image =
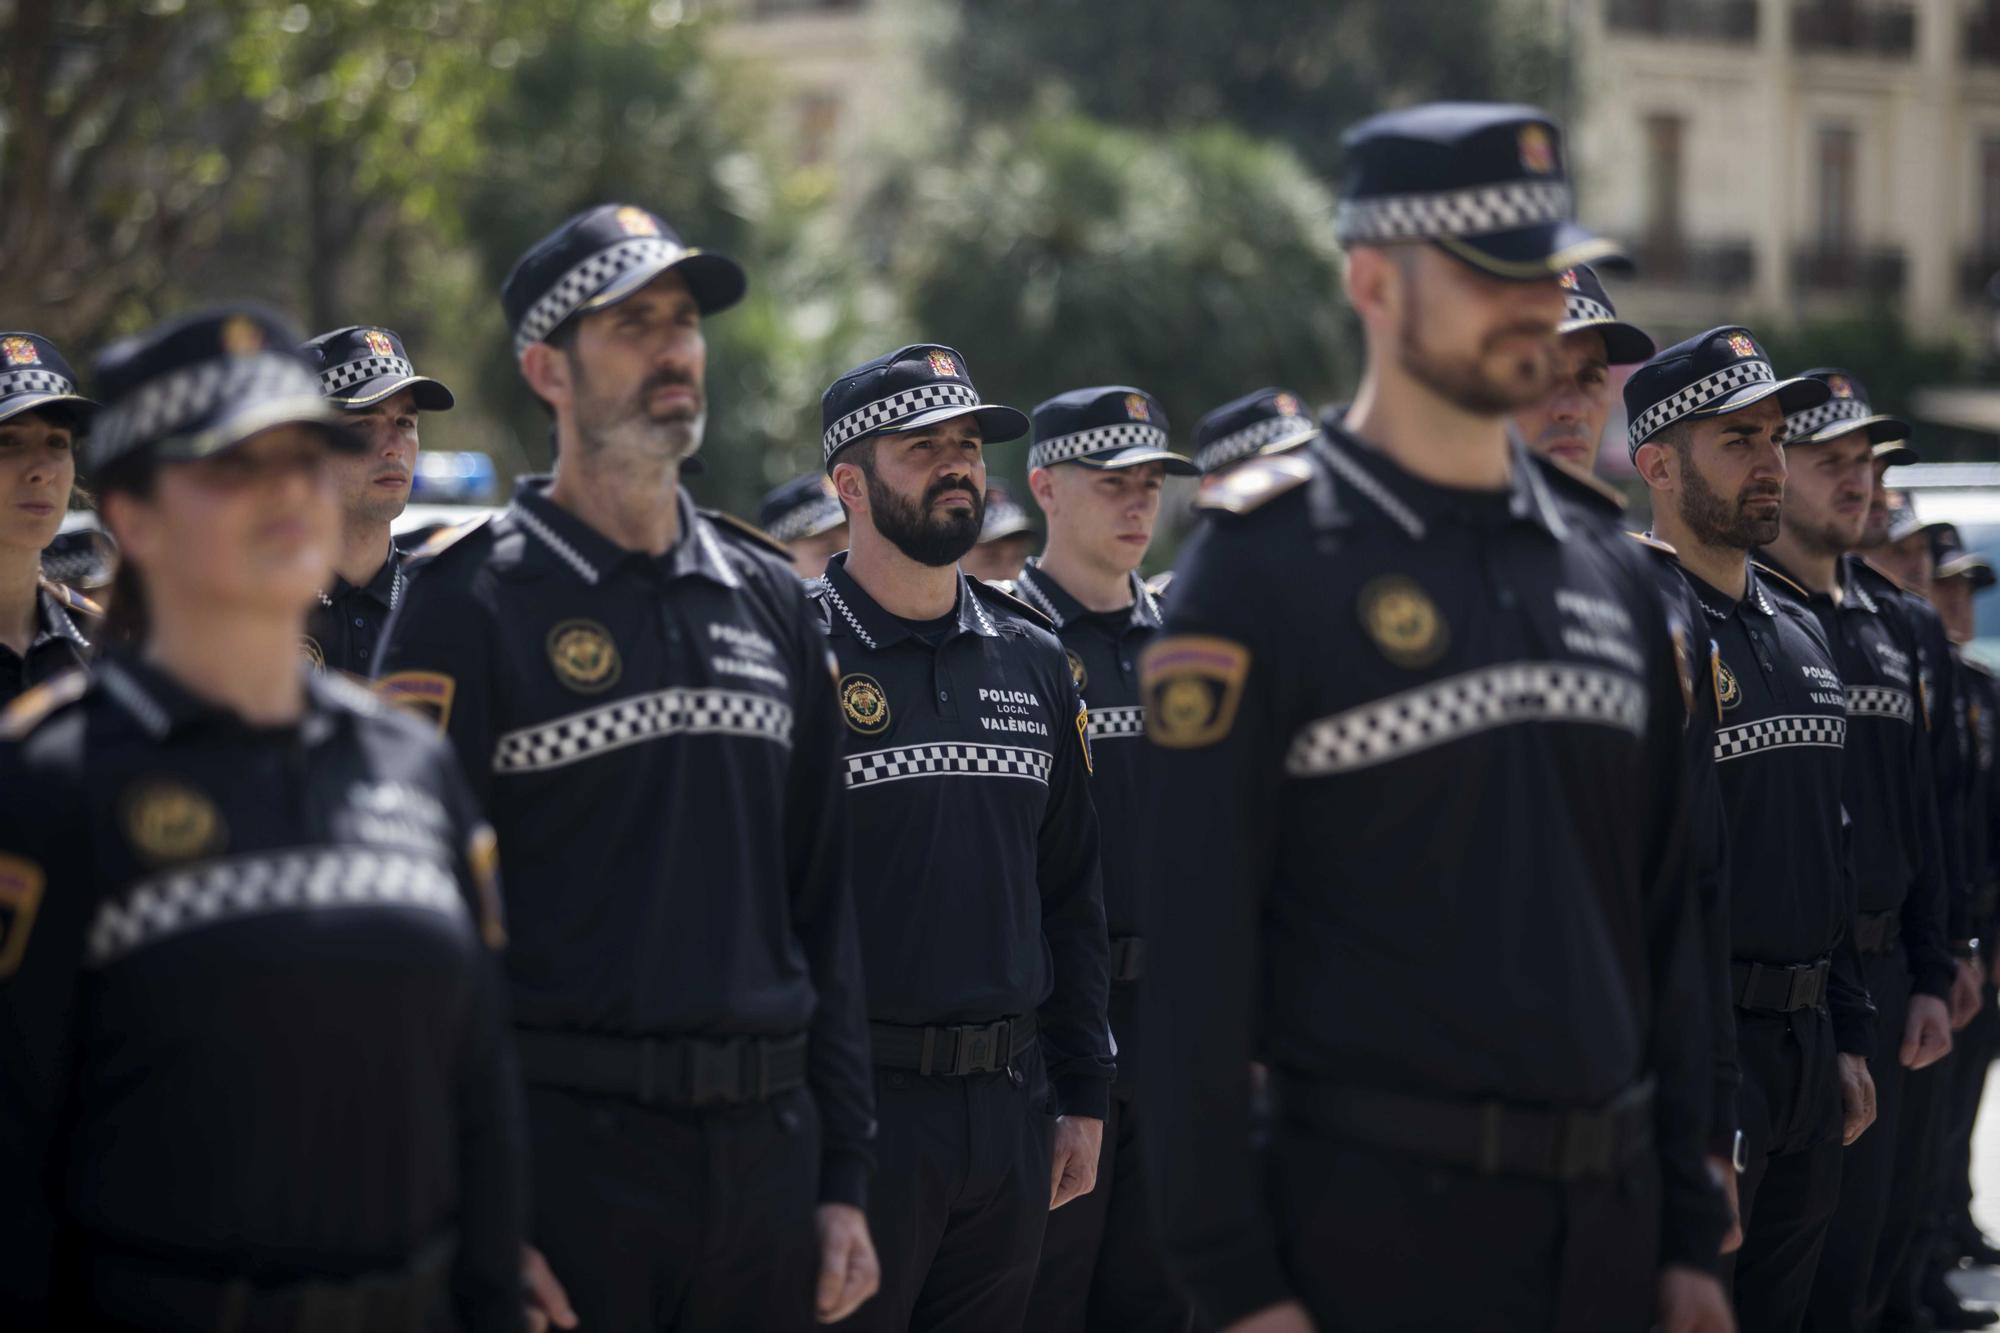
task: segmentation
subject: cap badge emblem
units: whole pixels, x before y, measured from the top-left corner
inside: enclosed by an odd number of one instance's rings
[[[1574,268],[1565,271],[1558,277],[1559,285],[1563,288],[1569,290],[1578,290],[1578,279]]]
[[[1537,175],[1551,175],[1556,169],[1555,149],[1553,141],[1547,130],[1537,123],[1522,127],[1518,141],[1521,164],[1524,170]]]
[[[265,346],[265,336],[259,325],[247,316],[237,315],[229,318],[222,325],[219,336],[222,349],[228,354],[238,356],[253,355],[262,351]]]
[[[1276,411],[1281,416],[1290,417],[1303,415],[1300,404],[1294,396],[1288,393],[1279,393],[1272,402]]]
[[[625,206],[618,209],[615,215],[615,219],[619,227],[629,236],[657,236],[661,234],[658,222],[651,214],[644,210],[633,206]]]
[[[553,669],[563,684],[576,692],[590,694],[601,693],[616,683],[623,669],[619,653],[609,633],[602,625],[590,620],[570,620],[558,623],[548,634],[547,648]]]
[[[957,365],[954,357],[942,351],[933,351],[928,354],[928,362],[933,373],[941,377],[956,377],[958,373]]]
[[[872,676],[857,673],[846,676],[839,683],[839,697],[847,724],[852,730],[865,735],[879,734],[888,727],[891,715],[885,692]]]
[[[1730,348],[1738,357],[1751,358],[1759,356],[1758,348],[1752,339],[1747,335],[1738,333],[1729,335],[1727,341]]]
[[[1828,376],[1827,382],[1834,398],[1841,399],[1851,399],[1855,397],[1855,391],[1851,381],[1844,376],[1838,375]]]
[[[391,357],[395,355],[395,349],[387,334],[379,330],[371,330],[364,331],[363,338],[371,354],[378,357]]]
[[[1139,394],[1127,394],[1124,403],[1127,415],[1132,421],[1150,422],[1151,418],[1150,405],[1144,396]]]
[[[0,341],[0,354],[8,365],[19,366],[40,364],[40,358],[38,350],[29,338],[17,336],[12,336]]]
[[[1434,602],[1421,586],[1408,577],[1390,574],[1374,580],[1363,588],[1358,602],[1361,621],[1381,652],[1392,664],[1409,669],[1422,669],[1441,659],[1449,643],[1449,632]]]

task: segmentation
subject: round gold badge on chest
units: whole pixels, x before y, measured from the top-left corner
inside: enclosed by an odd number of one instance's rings
[[[890,721],[890,709],[885,693],[879,683],[871,676],[856,673],[844,677],[839,684],[839,697],[847,725],[860,734],[877,734],[886,729]]]
[[[1079,655],[1072,651],[1066,654],[1069,667],[1073,682],[1077,690],[1081,693],[1086,689],[1088,681],[1088,673]]]
[[[1420,585],[1404,575],[1390,575],[1375,579],[1361,590],[1358,607],[1361,622],[1383,655],[1394,664],[1411,670],[1430,666],[1442,657],[1449,644],[1449,631],[1434,601]]]
[[[1718,703],[1724,710],[1736,707],[1741,701],[1740,687],[1736,677],[1728,666],[1717,656],[1715,660],[1715,684]]]
[[[547,647],[552,667],[564,686],[581,693],[600,693],[617,683],[622,670],[620,655],[608,631],[598,622],[578,619],[560,622],[548,633]]]
[[[180,861],[221,849],[223,830],[221,817],[212,801],[202,793],[183,784],[168,780],[154,780],[136,788],[123,800],[125,833],[133,846],[148,862],[161,863]]]

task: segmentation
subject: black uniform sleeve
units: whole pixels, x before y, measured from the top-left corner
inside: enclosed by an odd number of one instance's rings
[[[49,785],[47,774],[30,770],[15,747],[0,747],[0,858],[0,1178],[6,1182],[6,1242],[0,1245],[0,1329],[39,1330],[55,1327],[48,1279],[54,1254],[61,1181],[57,1145],[69,1089],[71,1061],[70,1028],[96,893],[88,857],[89,837],[81,790]]]
[[[1252,627],[1289,624],[1289,614],[1254,604],[1272,571],[1258,569],[1251,541],[1216,522],[1199,531],[1180,560],[1164,632],[1147,651],[1141,676],[1156,780],[1148,813],[1152,827],[1173,830],[1199,814],[1199,836],[1176,838],[1161,859],[1148,935],[1157,982],[1141,990],[1147,1031],[1173,1034],[1174,1058],[1144,1062],[1164,1239],[1195,1299],[1211,1323],[1225,1325],[1294,1297],[1278,1254],[1261,1165],[1253,1148],[1250,1073],[1263,986],[1263,895],[1281,839],[1279,819],[1284,737],[1279,681],[1285,667]],[[1188,701],[1207,697],[1216,722],[1191,733],[1161,725],[1161,698],[1168,692]],[[1227,673],[1240,676],[1231,700]]]
[[[1960,678],[1941,621],[1927,609],[1913,616],[1913,637],[1920,640],[1921,657],[1931,663],[1929,697],[1922,700],[1928,742],[1941,873],[1943,880],[1939,924],[1945,935],[1947,958],[1949,941],[1968,939],[1973,930],[1970,918],[1977,871],[1971,862],[1963,792],[1969,781],[1970,760],[1964,744],[1966,707]],[[1917,956],[1910,954],[1913,971],[1918,967]],[[1906,939],[1910,928],[1906,912],[1904,924]],[[1919,985],[1919,993],[1949,993],[1926,990]]]
[[[383,698],[429,719],[452,745],[464,776],[483,810],[490,805],[496,698],[489,668],[499,653],[490,619],[455,568],[422,565],[410,581],[400,604],[386,625],[376,663],[375,689]]]
[[[1829,974],[1827,999],[1838,1051],[1843,1054],[1867,1056],[1872,1054],[1876,1010],[1869,993],[1851,925],[1859,906],[1851,847],[1852,818],[1843,805],[1841,812],[1843,880],[1841,920],[1850,924],[1843,925],[1833,950]]]
[[[822,1124],[821,1201],[866,1207],[875,1125],[872,1074],[859,940],[852,897],[848,821],[841,775],[842,727],[832,677],[835,670],[825,638],[806,600],[790,577],[784,594],[795,602],[795,726],[785,814],[791,918],[807,960],[816,999],[810,1034],[808,1077]]]
[[[1059,648],[1053,648],[1063,703],[1058,716],[1072,720],[1056,738],[1047,804],[1039,832],[1037,862],[1043,932],[1053,967],[1055,986],[1037,1014],[1047,1071],[1057,1114],[1106,1118],[1114,1073],[1108,1017],[1109,945],[1103,900],[1098,823],[1090,791],[1085,712]]]
[[[1912,994],[1929,995],[1948,1002],[1957,969],[1949,947],[1947,912],[1953,912],[1962,925],[1967,915],[1967,903],[1950,876],[1963,874],[1963,857],[1947,855],[1940,811],[1959,806],[1957,791],[1944,792],[1933,768],[1933,729],[1943,729],[1954,752],[1957,744],[1954,714],[1947,712],[1932,719],[1928,730],[1921,715],[1910,730],[1912,780],[1904,792],[1902,819],[1908,829],[1914,870],[1900,913],[1903,941],[1912,979]],[[1961,821],[1951,818],[1952,838],[1962,836]],[[1951,663],[1947,659],[1938,674],[1951,676]],[[1957,707],[1955,690],[1947,706]]]
[[[1702,953],[1709,976],[1707,994],[1712,1081],[1708,1133],[1710,1154],[1730,1158],[1738,1122],[1736,1098],[1742,1077],[1737,1057],[1733,981],[1731,971],[1728,824],[1713,754],[1717,712],[1714,690],[1715,673],[1708,667],[1712,643],[1699,654],[1692,677],[1687,740],[1690,780],[1690,821],[1693,839],[1697,897],[1701,912]]]

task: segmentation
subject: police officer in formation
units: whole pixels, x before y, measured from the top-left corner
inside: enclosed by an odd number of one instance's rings
[[[1959,1257],[2000,1258],[1969,1223],[1970,1127],[2000,1028],[1979,942],[1996,931],[1999,686],[1958,650],[1993,570],[1883,486],[1910,433],[1839,369],[1783,380],[1749,330],[1727,325],[1665,349],[1618,315],[1595,269],[1616,247],[1576,226],[1558,127],[1534,108],[1442,103],[1374,117],[1349,131],[1337,226],[1369,358],[1355,401],[1317,418],[1275,386],[1216,407],[1177,453],[1160,400],[1126,384],[1073,389],[1024,414],[982,399],[958,350],[914,343],[847,371],[823,396],[822,468],[766,496],[760,532],[696,505],[680,482],[706,423],[704,322],[742,297],[743,271],[629,204],[580,212],[523,255],[501,292],[522,375],[554,421],[554,473],[523,479],[505,511],[397,550],[423,415],[454,404],[379,324],[298,338],[264,310],[233,306],[167,324],[98,358],[102,412],[46,338],[0,333],[0,702],[0,984],[0,1165],[20,1186],[0,1264],[0,1327],[126,1329],[1126,1329],[1465,1328],[1702,1331],[1980,1326],[1942,1282]],[[79,443],[122,556],[107,615],[40,569],[75,484]],[[1617,493],[1590,476],[1621,365],[1631,459],[1652,497],[1652,533],[1627,534]],[[1199,475],[1197,530],[1169,578],[1139,578],[1171,477]],[[1026,514],[987,482],[987,449],[1030,434],[1028,485],[1048,524],[1039,560]]]

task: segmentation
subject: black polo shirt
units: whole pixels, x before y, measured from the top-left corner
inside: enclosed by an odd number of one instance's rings
[[[1843,753],[1848,731],[1845,690],[1823,631],[1811,613],[1754,564],[1748,569],[1745,596],[1735,600],[1683,570],[1703,610],[1715,648],[1716,767],[1730,826],[1731,948],[1736,960],[1787,966],[1832,957],[1828,1002],[1840,1051],[1870,1054],[1873,1012],[1850,939],[1855,903],[1842,798]]]
[[[24,655],[0,644],[0,707],[31,688],[68,670],[85,665],[94,651],[92,642],[101,613],[97,607],[66,587],[44,581],[37,590],[37,630]]]
[[[809,1077],[825,1127],[823,1198],[862,1203],[874,1119],[838,769],[839,723],[825,644],[793,573],[763,541],[680,500],[681,540],[660,558],[619,548],[546,497],[547,478],[528,478],[503,514],[472,529],[442,534],[409,561],[409,585],[384,644],[379,689],[440,719],[500,835],[512,938],[507,960],[515,1020],[524,1028],[647,1037],[781,1035],[811,1029]]]
[[[217,1279],[275,1273],[334,1278],[402,1265],[455,1234],[455,1324],[468,1328],[517,1326],[525,1185],[520,1100],[492,948],[501,942],[491,837],[447,749],[418,724],[339,677],[311,678],[305,715],[293,726],[254,726],[132,657],[113,656],[17,705],[0,755],[0,1093],[0,1170],[9,1182],[7,1244],[0,1247],[0,1325],[15,1328],[92,1325],[80,1310],[47,1326],[22,1313],[47,1297],[52,1243],[74,1260],[102,1246]]]
[[[1842,788],[1849,821],[1849,856],[1855,879],[1858,912],[1898,912],[1914,992],[1948,999],[1955,972],[1946,934],[1946,887],[1929,730],[1923,704],[1916,637],[1901,601],[1875,597],[1865,585],[1859,560],[1849,555],[1838,562],[1838,597],[1796,587],[1828,640],[1845,689],[1848,719]],[[1762,561],[1796,585],[1799,581],[1766,554]],[[1938,664],[1944,674],[1953,671],[1948,657]],[[1935,725],[1952,727],[1947,715]]]
[[[332,590],[322,592],[309,612],[303,650],[308,661],[318,668],[330,667],[366,679],[372,672],[390,615],[399,605],[405,582],[402,572],[403,554],[392,542],[382,566],[366,584],[356,586],[337,576]]]
[[[1714,1267],[1721,1214],[1702,1159],[1711,1097],[1704,977],[1690,864],[1682,698],[1662,604],[1640,550],[1608,521],[1557,494],[1549,472],[1517,447],[1508,488],[1494,493],[1449,490],[1419,481],[1329,420],[1323,437],[1290,456],[1250,460],[1210,484],[1200,502],[1212,511],[1181,554],[1163,631],[1141,669],[1159,778],[1153,822],[1189,832],[1161,862],[1148,1031],[1173,1031],[1176,1059],[1150,1064],[1167,1235],[1208,1314],[1225,1323],[1287,1296],[1251,1136],[1245,1066],[1257,1059],[1295,1075],[1454,1100],[1498,1099],[1544,1107],[1596,1107],[1654,1076],[1666,1261]]]
[[[1995,945],[1994,890],[2000,879],[1994,871],[2000,856],[2000,838],[1996,838],[1996,824],[2000,821],[2000,776],[1995,773],[2000,754],[2000,684],[1989,669],[1960,652],[1953,654],[1966,715],[1970,749],[1966,784],[1963,789],[1963,821],[1969,878],[1973,891],[1966,926],[1969,934],[1957,938],[1978,938],[1989,958]]]
[[[911,1026],[983,1023],[1035,1011],[1057,1112],[1103,1118],[1114,1071],[1107,1028],[1108,950],[1083,708],[1059,640],[1026,607],[998,589],[961,575],[953,617],[928,641],[874,602],[848,574],[845,553],[833,556],[823,577],[808,584],[838,662],[845,731],[841,768],[853,817],[855,893],[872,1019]]]
[[[1148,868],[1161,841],[1160,830],[1149,825],[1147,786],[1154,771],[1144,739],[1144,712],[1138,678],[1140,655],[1162,625],[1160,607],[1152,592],[1136,574],[1129,577],[1132,599],[1130,607],[1107,612],[1089,611],[1031,560],[1014,586],[1022,599],[1049,618],[1065,649],[1073,679],[1089,711],[1089,731],[1094,769],[1090,784],[1099,824],[1105,915],[1112,940],[1142,940],[1148,912]],[[1137,1072],[1140,1015],[1132,983],[1113,983],[1110,1020],[1117,1045],[1118,1083],[1130,1088]]]

